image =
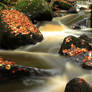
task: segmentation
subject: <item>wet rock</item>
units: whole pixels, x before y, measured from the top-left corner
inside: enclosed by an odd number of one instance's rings
[[[91,38],[89,38],[84,34],[85,35],[81,35],[80,37],[69,36],[65,38],[61,46],[59,53],[61,55],[68,55],[69,56],[71,60],[77,62],[81,67],[82,65],[82,68],[88,69],[92,69],[92,45],[90,44],[91,42]]]
[[[42,77],[51,76],[54,75],[50,72],[52,71],[48,71],[44,69],[40,69],[33,67],[29,67],[18,65],[17,66],[16,62],[5,60],[4,59],[0,57],[0,82],[3,81],[14,79],[15,79],[19,78],[17,79],[21,78],[21,79],[25,77],[31,77],[29,78],[34,77]]]
[[[90,85],[83,79],[77,78],[75,78],[73,79],[67,83],[65,90],[65,92],[92,92],[92,89],[91,85]]]
[[[45,1],[41,0],[32,0],[32,1],[29,5],[27,11],[27,13],[25,10],[25,15],[26,13],[28,17],[29,15],[30,21],[31,19],[34,24],[34,21],[40,22],[41,21],[51,21],[53,17],[53,13],[54,15],[52,8],[52,1],[50,0],[43,0]]]
[[[90,62],[86,62],[82,64],[82,67],[85,69],[92,70],[92,61]]]
[[[31,19],[34,24],[34,21],[39,21],[37,22],[42,21],[51,21],[53,17],[52,13],[50,11],[47,11],[43,12],[30,16],[30,21]]]
[[[80,30],[82,28],[78,25],[74,25],[70,28]]]
[[[73,7],[69,9],[68,12],[71,13],[78,13],[75,7]]]
[[[92,38],[90,38],[86,35],[84,34],[79,37],[79,38],[84,40],[88,42],[88,43],[92,43]]]
[[[43,37],[40,31],[38,31],[40,30],[36,28],[24,14],[19,12],[20,11],[14,10],[4,10],[0,11],[0,48],[3,49],[15,49],[23,45],[33,44],[37,44],[36,43],[41,41],[43,38]]]
[[[86,10],[88,9],[84,7],[80,7],[80,10]]]
[[[73,27],[71,28],[76,29],[82,29],[83,27],[87,28],[88,26],[88,22],[86,22],[90,19],[89,18],[85,18],[81,20],[73,25],[72,24]]]
[[[72,6],[73,5],[67,2],[68,1],[64,1],[58,0],[59,1],[55,0],[53,5],[54,9],[57,5],[57,8],[61,9],[66,10],[70,9]]]
[[[60,54],[62,55],[63,54],[67,55],[68,53],[68,52],[76,50],[80,50],[83,49],[88,50],[92,50],[92,46],[84,39],[83,40],[83,36],[81,36],[78,38],[74,36],[68,36],[67,38],[66,36],[61,46],[59,53]],[[76,51],[74,52],[78,53]]]

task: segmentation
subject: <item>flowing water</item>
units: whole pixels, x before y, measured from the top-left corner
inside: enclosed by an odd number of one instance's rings
[[[46,22],[38,28],[41,30],[41,31],[44,37],[44,39],[42,42],[35,44],[37,45],[32,45],[21,47],[13,51],[9,51],[1,50],[0,52],[0,56],[4,57],[3,58],[17,62],[17,64],[21,65],[34,67],[41,68],[48,70],[52,72],[54,71],[56,74],[55,76],[43,78],[39,78],[37,77],[32,79],[30,78],[26,78],[22,80],[12,80],[6,83],[0,84],[0,90],[3,92],[39,92],[64,92],[65,87],[68,81],[72,79],[72,78],[79,77],[84,78],[90,83],[92,83],[92,71],[83,69],[77,64],[73,61],[72,61],[68,58],[64,56],[60,56],[58,53],[60,47],[63,40],[66,36],[71,35],[80,36],[80,35],[85,33],[86,34],[89,36],[91,36],[92,32],[80,31],[70,29],[60,22]]]

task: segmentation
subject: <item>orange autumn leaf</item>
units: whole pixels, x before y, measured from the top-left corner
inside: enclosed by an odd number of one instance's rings
[[[10,31],[10,33],[15,35],[16,36],[19,34],[29,34],[31,32],[39,33],[40,34],[39,30],[32,24],[28,18],[29,17],[27,17],[22,13],[18,12],[20,11],[14,10],[4,10],[0,11],[2,21],[6,24],[7,24],[9,29],[13,31]]]
[[[88,60],[91,60],[91,58],[92,57],[88,56]]]
[[[11,68],[11,64],[10,66],[9,64],[4,67],[8,70],[12,69]]]
[[[66,42],[68,42],[72,41],[71,37],[67,37],[69,38],[66,38]]]

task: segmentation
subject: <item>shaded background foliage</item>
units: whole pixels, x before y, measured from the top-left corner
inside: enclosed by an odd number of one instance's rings
[[[48,0],[4,0],[0,2],[0,10],[5,9],[15,9],[19,11],[24,13],[32,19],[30,20],[37,18],[37,16],[41,16],[42,18],[43,15],[47,15],[52,17],[53,15],[53,5],[54,1],[52,0],[51,1],[49,4],[47,1]]]

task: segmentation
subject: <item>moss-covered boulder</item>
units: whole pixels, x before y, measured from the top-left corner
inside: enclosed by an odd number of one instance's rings
[[[65,90],[65,92],[92,92],[92,88],[90,84],[89,84],[83,79],[79,78],[75,78],[73,79],[67,83]]]
[[[30,21],[27,16],[26,16],[22,13],[18,12],[20,11],[14,10],[4,10],[0,11],[0,48],[5,49],[14,49],[18,48],[18,47],[23,45],[34,44],[41,41],[43,38],[42,34],[41,33]]]
[[[52,4],[52,2],[49,2],[48,4],[47,0],[22,0],[18,1],[14,7],[15,9],[25,13],[29,18],[30,16],[30,18],[35,25],[36,22],[43,21],[51,21],[53,17]]]

